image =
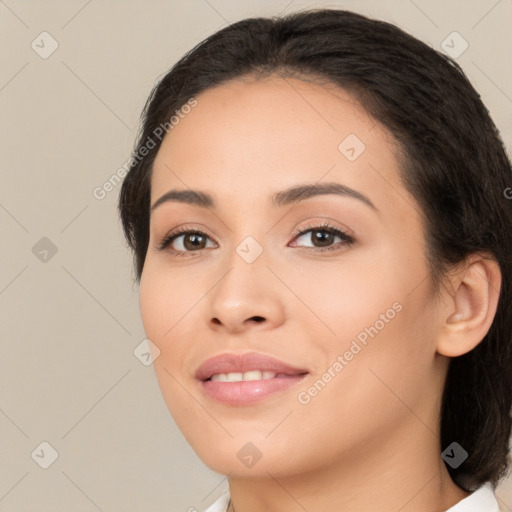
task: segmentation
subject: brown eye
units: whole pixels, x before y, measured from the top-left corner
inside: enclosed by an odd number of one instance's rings
[[[311,239],[314,245],[318,247],[323,247],[331,245],[334,241],[335,237],[334,233],[329,232],[325,230],[311,230]]]
[[[299,240],[303,237],[305,241],[309,241],[313,245],[300,245],[303,247],[308,247],[313,250],[324,251],[337,249],[343,246],[351,245],[354,241],[354,239],[342,230],[329,226],[314,226],[312,227],[301,231],[296,235],[295,240]],[[335,244],[337,237],[340,241],[336,244]]]
[[[198,251],[207,247],[212,247],[207,245],[209,238],[205,233],[195,230],[181,230],[177,232],[173,232],[166,236],[158,246],[158,250],[168,250],[175,253],[185,253]]]
[[[206,237],[201,234],[195,233],[192,233],[183,235],[183,245],[186,250],[195,250],[200,249],[204,247],[206,241]]]

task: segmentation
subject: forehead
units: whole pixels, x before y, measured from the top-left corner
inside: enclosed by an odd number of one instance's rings
[[[335,181],[374,197],[373,202],[385,205],[391,198],[396,204],[397,188],[405,195],[398,173],[397,147],[391,134],[371,117],[350,93],[331,85],[320,85],[291,78],[268,77],[264,79],[238,80],[207,90],[196,97],[197,103],[165,137],[154,163],[151,191],[151,203],[172,188],[206,190],[219,201],[240,199],[246,205],[267,199],[273,192],[297,183]]]

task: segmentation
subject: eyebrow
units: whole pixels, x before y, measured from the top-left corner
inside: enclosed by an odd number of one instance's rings
[[[299,185],[274,193],[271,197],[271,204],[276,207],[281,207],[296,203],[319,195],[334,194],[342,196],[354,198],[362,202],[376,211],[378,210],[369,198],[361,193],[353,189],[341,184],[333,182],[326,183],[306,184]],[[187,189],[188,190],[170,190],[160,197],[151,207],[151,211],[166,202],[178,202],[198,206],[204,208],[215,208],[216,204],[212,196],[205,192]]]

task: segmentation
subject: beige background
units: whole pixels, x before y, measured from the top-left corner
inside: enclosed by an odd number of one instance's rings
[[[165,406],[151,366],[146,367],[132,353],[145,337],[138,313],[137,287],[132,285],[131,256],[125,246],[116,212],[118,186],[101,201],[93,197],[93,190],[111,177],[128,159],[138,128],[139,114],[153,84],[192,46],[227,23],[251,16],[269,16],[306,7],[344,7],[393,22],[437,48],[450,33],[457,30],[470,45],[458,60],[485,101],[508,144],[512,147],[512,32],[512,4],[511,0],[451,1],[403,0],[334,2],[201,0],[178,1],[30,1],[0,0],[1,66],[0,70],[1,158],[0,220],[2,229],[0,288],[1,325],[0,390],[0,512],[186,511],[193,507],[203,510],[226,485],[224,478],[203,466],[175,426]],[[502,510],[512,510],[512,478],[498,490]],[[58,458],[45,470],[38,464],[50,461],[50,450],[42,442],[47,441],[58,453]],[[40,56],[52,48],[50,36],[38,36],[46,30],[59,46],[47,59]],[[48,240],[39,241],[45,236],[58,251],[53,255]]]

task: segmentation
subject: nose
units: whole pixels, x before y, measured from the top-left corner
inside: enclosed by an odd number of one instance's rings
[[[285,308],[282,293],[282,287],[278,286],[278,281],[266,266],[262,257],[249,264],[237,255],[231,261],[232,265],[229,271],[225,274],[207,297],[209,301],[207,311],[209,326],[213,330],[233,333],[241,333],[249,329],[266,330],[278,327],[285,321]]]

